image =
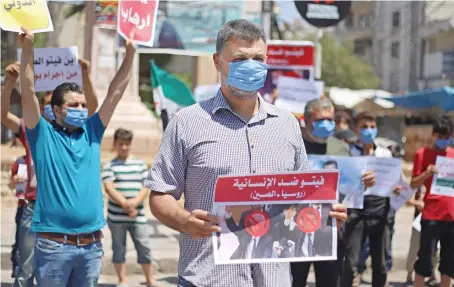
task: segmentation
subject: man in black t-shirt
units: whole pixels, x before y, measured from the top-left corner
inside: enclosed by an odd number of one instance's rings
[[[302,130],[303,138],[307,154],[321,155],[325,155],[327,151],[327,139],[332,136],[335,130],[335,112],[333,103],[327,99],[317,99],[308,102],[305,108],[304,116],[305,124],[305,129]],[[338,254],[338,261],[299,262],[291,263],[291,271],[293,279],[292,287],[305,287],[310,267],[312,263],[314,266],[316,282],[316,287],[334,287],[338,286],[343,258],[342,246],[341,242],[343,236],[339,233]],[[375,182],[375,176],[371,173],[366,173],[363,177],[364,184],[371,187]]]

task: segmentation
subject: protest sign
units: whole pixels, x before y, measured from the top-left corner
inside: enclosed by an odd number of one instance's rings
[[[394,188],[398,186],[401,178],[402,170],[402,160],[398,158],[390,158],[370,157],[366,157],[367,161],[367,170],[374,172],[376,179],[376,184],[372,187],[368,188],[364,194],[365,195],[374,195],[382,197],[390,197]]]
[[[2,30],[14,32],[22,32],[21,27],[24,27],[34,33],[53,31],[53,25],[47,4],[45,0],[9,0],[11,1],[2,0],[0,9],[0,27]]]
[[[209,85],[197,86],[194,91],[194,97],[197,102],[201,102],[207,100],[216,96],[220,88],[220,84],[216,84],[214,85]]]
[[[35,83],[35,91],[38,92],[52,91],[59,85],[65,82],[72,82],[77,84],[82,88],[82,74],[80,66],[78,62],[78,54],[77,47],[60,48],[34,48],[34,61]],[[17,55],[19,62],[21,58],[21,49],[18,49]]]
[[[275,100],[275,105],[290,112],[295,113],[302,113],[304,110],[307,102],[314,99],[318,99],[321,97],[323,90],[323,82],[319,81],[313,81],[296,78],[292,77],[280,76],[277,81],[277,89],[278,97],[276,101]]]
[[[95,1],[95,25],[99,26],[100,28],[109,29],[115,30],[117,26],[117,15],[118,1],[99,0],[101,1]]]
[[[161,53],[198,56],[201,55],[212,55],[216,50],[216,37],[219,30],[224,24],[232,20],[241,19],[247,19],[257,23],[261,22],[260,10],[254,8],[255,5],[244,5],[244,1],[217,0],[215,1],[160,1],[158,7],[155,30],[154,42],[152,48],[139,45],[137,50],[141,53]],[[122,42],[117,42],[118,47],[122,47]]]
[[[154,43],[156,19],[159,0],[139,0],[141,1],[122,0],[118,1],[117,29],[118,33],[125,39],[128,39],[132,33],[133,34],[133,38],[136,44],[152,47]]]
[[[422,213],[420,213],[414,220],[412,223],[412,227],[419,232],[421,232],[421,223]]]
[[[290,77],[298,79],[313,80],[314,54],[314,43],[306,41],[288,41],[272,40],[267,42],[267,63],[269,68],[264,85],[259,91],[264,98],[279,98],[280,96],[277,89],[278,80],[281,76]],[[295,114],[302,115],[304,110],[301,110]]]
[[[403,206],[408,200],[410,200],[416,191],[416,189],[412,189],[408,183],[406,183],[402,178],[399,184],[401,188],[399,193],[392,193],[390,199],[390,205],[392,209],[396,210]]]
[[[25,188],[25,182],[26,182],[28,178],[27,173],[27,165],[25,164],[19,164],[18,168],[17,175],[21,176],[26,181],[22,182],[16,183],[16,191],[19,192],[24,192]]]
[[[337,189],[339,178],[338,171],[330,170],[315,172],[292,172],[288,173],[236,176],[220,176],[216,182],[213,206],[213,212],[220,220],[221,233],[212,235],[213,240],[215,264],[225,264],[330,260],[335,260],[337,256],[337,235],[336,222],[328,215],[332,206],[337,200]]]
[[[437,156],[436,162],[436,166],[438,170],[438,174],[435,174],[432,183],[430,194],[434,195],[447,196],[454,197],[454,159],[440,156]]]
[[[363,204],[364,194],[365,188],[362,182],[362,175],[366,170],[366,161],[364,157],[329,156],[321,155],[308,155],[309,167],[312,170],[326,170],[335,169],[339,170],[340,176],[338,190],[340,194],[340,202],[344,204],[348,208],[354,208],[363,209]]]

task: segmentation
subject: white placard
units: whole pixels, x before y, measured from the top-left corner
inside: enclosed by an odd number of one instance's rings
[[[454,159],[440,156],[437,156],[436,162],[436,166],[439,173],[434,175],[430,192],[430,194],[435,195],[454,197]]]
[[[61,84],[67,82],[72,82],[77,84],[82,88],[82,74],[80,66],[78,62],[78,51],[76,46],[71,47],[61,48],[34,48],[34,61],[35,83],[35,92],[41,92],[52,91]],[[21,60],[21,49],[17,49],[18,62]]]
[[[422,213],[420,213],[414,220],[412,223],[413,228],[419,232],[421,232],[421,221]]]
[[[396,194],[392,193],[390,199],[390,203],[392,210],[396,210],[403,206],[406,202],[412,198],[416,191],[416,189],[412,189],[409,184],[404,181],[401,179],[400,185],[401,187],[399,194]]]
[[[277,87],[278,97],[274,105],[294,113],[303,113],[307,102],[311,100],[320,98],[323,92],[324,83],[320,81],[311,81],[292,77],[280,76],[277,81]]]
[[[389,158],[371,157],[367,157],[367,170],[374,172],[376,179],[376,184],[372,187],[368,188],[364,194],[365,195],[374,195],[382,197],[390,197],[394,188],[398,186],[401,178],[402,168],[402,160],[398,158]]]
[[[18,175],[24,178],[24,181],[16,184],[16,191],[18,191],[23,192],[25,189],[25,185],[27,181],[28,176],[27,175],[27,166],[24,164],[19,164],[17,174]]]
[[[220,88],[220,84],[215,84],[217,85],[209,85],[197,86],[194,91],[194,97],[197,102],[201,102],[207,100],[216,96]]]

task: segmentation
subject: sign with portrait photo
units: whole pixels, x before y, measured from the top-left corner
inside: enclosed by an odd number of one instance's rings
[[[326,170],[317,172],[296,172],[273,174],[234,176],[220,176],[216,183],[213,208],[213,212],[219,219],[222,232],[213,234],[213,241],[215,264],[226,264],[249,263],[336,260],[337,256],[337,235],[336,220],[328,216],[332,206],[337,200],[337,189],[339,178],[338,171]]]

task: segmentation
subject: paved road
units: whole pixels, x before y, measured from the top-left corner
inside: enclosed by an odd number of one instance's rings
[[[147,209],[149,219],[150,233],[150,239],[152,243],[154,262],[157,269],[157,276],[164,287],[169,286],[176,286],[176,267],[178,252],[178,234],[174,231],[160,224]],[[397,212],[395,238],[393,242],[394,270],[388,275],[393,286],[401,286],[406,277],[405,265],[405,261],[409,246],[413,209],[405,207]],[[10,277],[11,264],[10,261],[10,247],[13,243],[15,226],[13,221],[15,210],[14,201],[2,201],[1,222],[1,286],[11,286],[12,279]],[[112,264],[110,262],[112,256],[110,234],[108,227],[103,230],[105,235],[104,244],[105,255],[103,262],[103,268],[100,282],[102,286],[115,286],[116,279]],[[128,238],[128,251],[127,255],[128,267],[128,272],[130,280],[130,286],[138,286],[143,280],[139,266],[135,265],[136,259],[136,255],[131,240]],[[365,281],[370,280],[370,274],[366,274]],[[311,274],[309,282],[313,282],[313,274]],[[370,284],[365,283],[361,286],[370,286]],[[312,283],[307,286],[314,286]]]

